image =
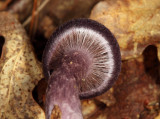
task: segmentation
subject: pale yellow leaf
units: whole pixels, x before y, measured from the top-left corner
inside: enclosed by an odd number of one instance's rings
[[[21,25],[13,16],[8,13],[4,12],[0,13],[0,36],[2,36],[5,38],[5,42],[2,51],[2,55],[0,61],[0,119],[16,119],[20,118],[25,119],[43,119],[45,118],[43,110],[39,107],[39,106],[34,100],[32,96],[32,91],[39,80],[43,77],[42,74],[42,70],[39,62],[37,61],[35,56],[29,39],[25,31]]]

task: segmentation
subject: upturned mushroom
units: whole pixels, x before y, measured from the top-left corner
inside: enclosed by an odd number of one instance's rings
[[[48,41],[44,51],[43,58],[43,64],[44,76],[48,83],[48,86],[46,92],[46,102],[45,107],[46,119],[50,119],[51,114],[55,106],[58,106],[61,112],[61,119],[83,119],[81,108],[81,104],[80,99],[85,99],[94,97],[100,95],[105,92],[111,87],[118,77],[120,71],[121,65],[121,58],[119,46],[115,38],[111,32],[107,28],[101,24],[89,19],[76,19],[68,22],[63,25],[56,30]]]

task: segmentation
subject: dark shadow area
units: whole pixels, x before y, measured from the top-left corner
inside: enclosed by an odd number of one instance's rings
[[[45,79],[44,78],[40,80],[32,92],[33,97],[36,102],[40,105],[40,107],[44,110],[45,96],[46,89],[47,87],[47,83]]]
[[[35,38],[33,39],[31,40],[33,41],[31,41],[34,48],[35,53],[37,57],[40,62],[42,61],[42,56],[47,40],[48,39],[45,39],[43,35],[39,33],[37,33]],[[38,40],[37,41],[37,39],[38,39]]]
[[[160,79],[159,74],[159,63],[160,65],[157,54],[157,50],[156,46],[152,45],[151,45],[149,46],[145,49],[143,53],[144,61],[144,65],[146,73],[152,77],[154,79],[156,79],[156,83],[160,84],[160,80],[159,77]]]
[[[2,36],[0,36],[0,58],[2,54],[2,50],[5,40],[6,39]]]

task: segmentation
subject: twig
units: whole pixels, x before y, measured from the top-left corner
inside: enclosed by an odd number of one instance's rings
[[[33,31],[32,33],[33,29],[35,20],[38,21],[36,19],[35,12],[37,9],[37,0],[34,0],[34,3],[32,13],[32,19],[31,20],[29,34],[31,38]]]
[[[35,10],[34,16],[36,16],[46,5],[50,0],[45,0],[39,7],[37,10],[36,12]],[[29,24],[32,18],[32,16],[29,16],[25,22],[23,23],[23,27],[24,27]]]

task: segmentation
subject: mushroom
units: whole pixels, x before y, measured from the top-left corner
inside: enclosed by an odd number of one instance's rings
[[[66,23],[60,27],[55,31],[46,45],[43,56],[43,69],[45,78],[48,84],[46,92],[45,111],[46,115],[46,119],[50,119],[53,110],[55,106],[59,108],[61,112],[61,119],[83,119],[81,108],[81,104],[80,99],[85,99],[94,97],[100,95],[109,89],[113,84],[118,77],[120,71],[121,65],[121,58],[119,46],[115,38],[111,32],[107,28],[101,24],[95,21],[88,19],[75,19]]]

